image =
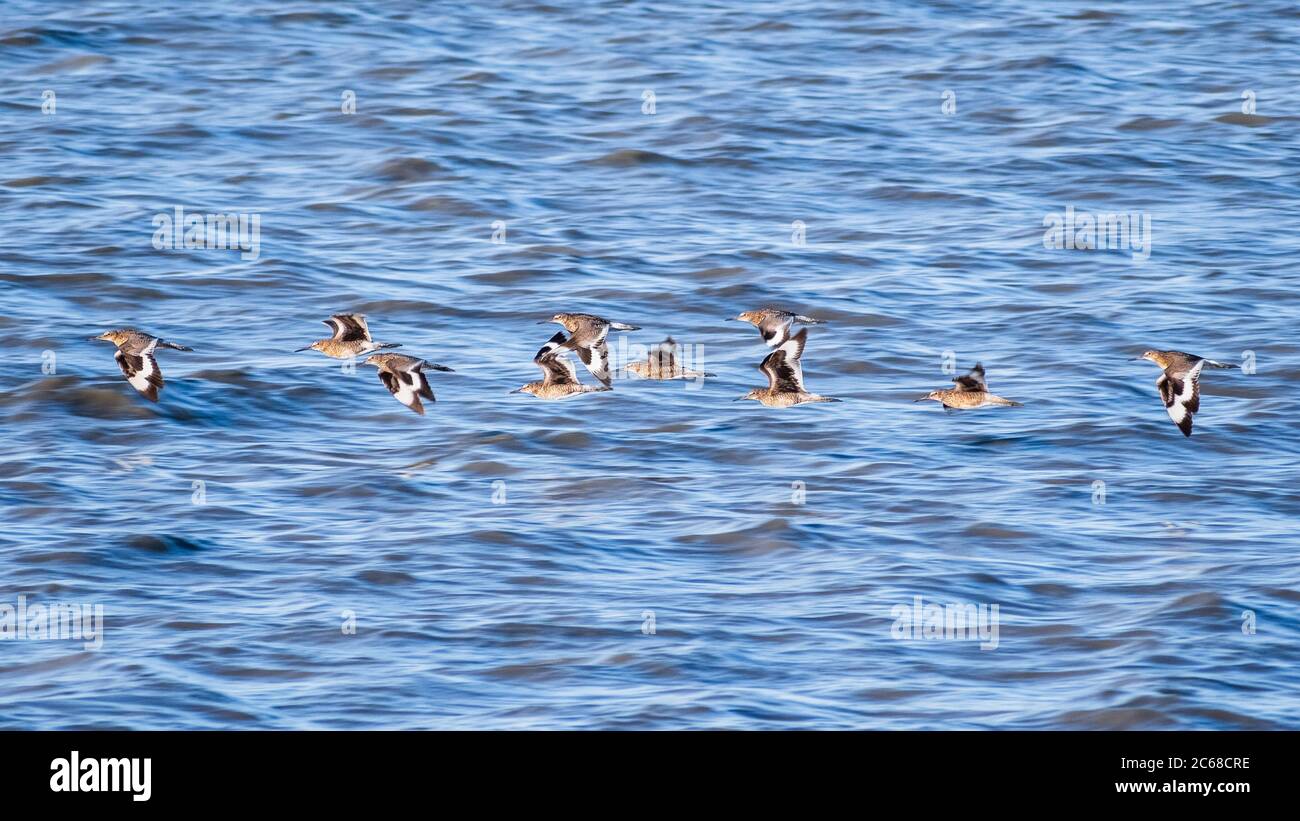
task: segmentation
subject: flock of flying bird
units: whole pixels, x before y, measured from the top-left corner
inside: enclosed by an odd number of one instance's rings
[[[537,324],[559,323],[568,333],[556,332],[533,357],[544,378],[524,385],[511,393],[527,393],[542,399],[563,399],[583,394],[612,390],[607,338],[610,331],[635,331],[641,328],[582,313],[560,313]],[[332,328],[332,337],[319,340],[297,351],[315,350],[339,360],[368,355],[362,364],[377,367],[380,380],[399,402],[422,416],[425,412],[421,399],[436,401],[424,369],[451,372],[451,368],[411,356],[375,352],[402,346],[398,343],[374,342],[363,314],[335,314],[323,322]],[[754,389],[736,400],[756,400],[769,407],[786,407],[805,403],[842,401],[806,391],[801,364],[808,332],[806,327],[791,335],[791,326],[824,324],[820,320],[779,309],[767,308],[744,312],[733,318],[754,325],[771,351],[758,366],[768,379],[768,387]],[[1237,367],[1181,352],[1149,350],[1134,361],[1149,360],[1163,369],[1155,384],[1170,417],[1185,436],[1191,436],[1193,414],[1199,410],[1199,379],[1203,367],[1232,368]],[[111,342],[117,347],[114,357],[127,381],[146,398],[156,403],[164,381],[154,353],[160,347],[186,351],[194,350],[133,328],[111,330],[90,339]],[[983,366],[978,363],[969,372],[954,379],[955,388],[932,391],[915,401],[936,400],[948,411],[993,406],[1022,406],[1017,402],[989,393]],[[659,380],[706,378],[715,374],[685,368],[676,361],[676,342],[670,337],[642,362],[628,363],[623,369],[641,378]],[[567,352],[574,351],[599,385],[583,385]]]

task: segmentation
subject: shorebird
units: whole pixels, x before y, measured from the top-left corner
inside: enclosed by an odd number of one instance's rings
[[[800,360],[806,341],[807,329],[804,328],[784,342],[766,357],[758,367],[768,376],[769,384],[766,389],[754,389],[733,401],[752,399],[770,407],[787,407],[798,404],[813,402],[838,402],[842,400],[809,393],[804,386]]]
[[[510,393],[529,393],[541,399],[562,399],[588,392],[601,392],[613,390],[607,386],[588,386],[580,383],[573,362],[560,351],[565,346],[566,338],[563,332],[556,332],[538,352],[534,358],[534,362],[544,373],[544,380],[528,383]]]
[[[1161,351],[1149,350],[1133,361],[1148,360],[1164,369],[1161,375],[1155,382],[1169,416],[1184,435],[1190,437],[1192,430],[1193,416],[1199,409],[1199,379],[1201,371],[1205,366],[1226,369],[1239,367],[1232,364],[1226,364],[1178,351]]]
[[[96,337],[90,337],[91,341],[110,341],[117,347],[114,357],[126,379],[135,389],[151,401],[157,402],[159,391],[164,385],[162,373],[153,354],[158,346],[184,351],[193,351],[190,347],[167,341],[137,329],[123,328],[108,331]]]
[[[376,342],[372,339],[364,314],[335,314],[322,322],[333,329],[333,338],[318,340],[308,346],[295,351],[317,350],[333,358],[345,359],[383,349],[401,347],[400,343],[388,343]]]
[[[643,362],[634,362],[625,366],[625,370],[643,378],[657,380],[690,379],[716,376],[715,374],[683,368],[677,363],[675,352],[678,344],[670,336],[647,356],[647,360]]]
[[[757,327],[766,345],[777,348],[790,338],[790,326],[795,322],[807,325],[824,324],[824,320],[820,320],[779,309],[769,307],[751,311],[746,311],[729,320],[745,321]]]
[[[424,416],[424,410],[421,400],[421,396],[431,402],[436,401],[426,376],[423,372],[424,368],[447,372],[455,372],[451,368],[413,357],[399,354],[373,354],[363,361],[362,365],[372,365],[378,368],[379,378],[398,401],[420,415]]]
[[[639,326],[613,322],[590,314],[572,313],[557,313],[550,319],[537,324],[559,323],[571,334],[560,346],[576,352],[589,372],[608,388],[611,380],[609,371],[607,337],[610,330],[627,331],[640,330]]]
[[[914,401],[919,402],[933,399],[940,402],[946,410],[961,409],[971,409],[989,406],[998,406],[1019,407],[1023,404],[990,393],[987,388],[984,367],[978,362],[970,372],[953,380],[957,388],[933,391]]]

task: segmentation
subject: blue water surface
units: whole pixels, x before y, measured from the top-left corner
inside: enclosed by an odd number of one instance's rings
[[[103,607],[102,647],[71,639],[0,640],[0,728],[1158,728],[1234,729],[1300,727],[1300,419],[1291,395],[1300,378],[1300,13],[1292,2],[552,2],[8,2],[0,6],[0,513],[0,610],[63,603]],[[589,311],[643,329],[610,337],[616,361],[672,335],[718,376],[703,384],[616,380],[612,391],[553,404],[510,391],[541,375],[531,362],[557,311]],[[338,310],[367,313],[375,336],[456,371],[431,374],[437,399],[420,418],[394,401],[371,369],[295,351],[326,333],[319,321]],[[817,317],[802,361],[809,389],[844,400],[781,410],[732,400],[764,382],[759,334],[727,317],[771,303]],[[1185,439],[1164,413],[1151,363],[1129,361],[1149,348],[1186,350],[1245,368],[1207,371],[1194,435]],[[158,354],[167,383],[156,406],[131,390],[96,333],[128,324],[195,348]],[[176,210],[257,217],[257,249],[155,248],[155,217]],[[896,620],[919,596],[924,604],[998,606],[997,640],[900,638]],[[1149,218],[1146,248],[1053,248],[1043,235],[1064,213]],[[916,399],[979,360],[993,390],[1025,405],[950,414]]]

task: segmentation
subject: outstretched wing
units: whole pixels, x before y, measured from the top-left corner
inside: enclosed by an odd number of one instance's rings
[[[963,391],[977,391],[984,392],[988,390],[985,375],[985,371],[981,364],[977,363],[971,371],[964,375],[954,378],[953,382],[958,386],[958,390]]]
[[[1169,416],[1184,435],[1190,437],[1193,424],[1193,415],[1199,411],[1199,375],[1206,360],[1200,360],[1189,370],[1180,376],[1167,370],[1157,379],[1156,384]]]
[[[433,402],[434,397],[423,374],[416,370],[417,365],[408,370],[391,371],[381,368],[378,373],[380,379],[397,400],[420,415],[424,415],[424,409],[420,399],[421,395]]]
[[[534,362],[540,364],[540,361],[554,353],[566,340],[566,335],[562,332],[556,332],[539,350],[535,355]]]
[[[544,384],[551,385],[580,385],[573,362],[567,357],[560,354],[553,354],[536,361],[543,371],[544,375]]]
[[[768,376],[770,389],[780,392],[804,392],[803,377],[800,359],[806,342],[807,331],[805,327],[781,344],[778,348],[765,358],[759,367]]]
[[[603,340],[588,347],[578,346],[573,346],[573,348],[589,372],[604,385],[609,387],[611,379],[609,368],[609,356],[607,343]]]
[[[769,354],[758,367],[767,375],[769,382],[769,390],[780,392],[799,392],[803,391],[801,375],[798,371],[798,363],[790,361],[782,350],[778,350]]]
[[[120,349],[115,352],[114,357],[129,384],[151,401],[158,402],[158,392],[164,385],[163,377],[151,350],[136,354],[128,353]]]
[[[608,345],[606,341],[610,327],[608,323],[600,319],[598,325],[588,324],[589,332],[579,331],[572,334],[560,347],[567,348],[575,351],[589,372],[605,386],[609,387],[610,381]]]
[[[559,352],[567,340],[563,332],[557,332],[541,347],[533,360],[544,373],[544,384],[580,384],[577,377],[576,370],[571,360]]]
[[[772,348],[784,343],[789,337],[788,333],[794,318],[792,314],[784,311],[770,310],[768,314],[757,326],[765,343]]]
[[[337,341],[373,341],[371,337],[365,317],[360,314],[336,314],[322,321],[333,329],[333,339]]]
[[[666,376],[675,373],[676,369],[675,354],[676,342],[669,336],[649,358],[651,372],[661,376]]]
[[[424,361],[420,361],[407,372],[411,378],[418,394],[429,401],[436,401],[427,377],[422,370],[426,363]]]

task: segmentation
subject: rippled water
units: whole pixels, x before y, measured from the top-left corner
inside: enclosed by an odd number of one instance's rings
[[[0,602],[102,604],[103,648],[72,641],[0,641],[0,726],[48,728],[978,728],[1247,728],[1299,726],[1300,424],[1286,392],[1300,377],[1300,163],[1297,158],[1300,14],[1291,3],[576,3],[206,3],[194,6],[17,1],[0,8],[0,437]],[[556,327],[535,324],[559,310],[585,310],[644,327],[613,346],[677,339],[704,351],[707,385],[616,381],[615,391],[554,404],[507,392],[539,375],[530,357]],[[365,311],[377,336],[456,370],[432,375],[437,401],[421,419],[396,403],[370,371],[294,350],[321,336],[327,314]],[[758,334],[723,318],[770,302],[829,320],[811,331],[804,363],[809,388],[846,401],[781,410],[731,400],[763,382]],[[1207,373],[1195,434],[1186,440],[1163,413],[1150,363],[1126,361],[1149,347],[1183,349],[1253,369]],[[177,208],[259,215],[257,259],[229,250],[154,250],[154,216]],[[1045,248],[1044,219],[1067,209],[1149,215],[1151,254]],[[999,643],[892,639],[895,606],[923,602],[999,605]],[[94,333],[132,324],[196,348],[159,354],[167,385],[156,407],[132,392]],[[994,391],[1026,405],[950,415],[914,399],[980,360]]]

